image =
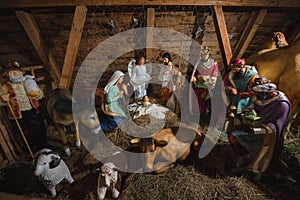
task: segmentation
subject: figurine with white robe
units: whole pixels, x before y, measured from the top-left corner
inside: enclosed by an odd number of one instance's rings
[[[146,61],[144,56],[140,56],[137,60],[134,59],[129,62],[128,67],[128,71],[130,79],[130,83],[132,84],[134,91],[134,98],[138,100],[142,100],[144,96],[148,95],[147,94],[147,91],[148,83],[151,79],[150,74],[151,76],[151,66],[147,66]]]

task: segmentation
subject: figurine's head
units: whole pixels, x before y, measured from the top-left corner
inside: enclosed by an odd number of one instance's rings
[[[233,60],[231,64],[231,68],[234,68],[232,69],[237,68],[244,68],[245,66],[246,61],[245,60],[244,58],[237,58]]]
[[[6,70],[3,75],[3,76],[7,76],[11,82],[22,82],[24,81],[23,72],[20,67],[20,64],[16,61],[12,63],[8,63],[7,67],[6,65]]]
[[[163,62],[165,65],[169,65],[170,62],[172,62],[172,59],[169,53],[164,53],[162,56]]]
[[[201,59],[207,61],[211,55],[211,49],[209,47],[205,46],[205,47],[200,49],[200,55]]]
[[[146,61],[145,57],[143,56],[141,56],[137,58],[137,65],[144,65]]]
[[[263,101],[268,98],[269,95],[276,91],[277,91],[277,86],[274,84],[270,82],[271,81],[263,77],[261,78],[255,78],[254,82],[250,87],[249,89],[255,92],[255,95],[258,100]]]
[[[117,84],[119,84],[123,82],[124,78],[124,76],[125,74],[119,70],[118,70],[116,71],[115,71],[109,80],[107,84],[104,89],[104,92],[107,93],[108,93],[109,89],[113,86]]]
[[[243,77],[244,76],[245,68],[245,59],[243,58],[237,58],[233,60],[230,66],[232,71],[234,72],[234,76],[233,79],[239,79]]]

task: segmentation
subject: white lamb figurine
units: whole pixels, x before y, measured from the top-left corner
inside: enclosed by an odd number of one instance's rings
[[[105,163],[101,166],[101,170],[99,174],[98,181],[97,192],[98,200],[102,200],[106,197],[105,196],[108,188],[109,189],[112,191],[112,197],[117,199],[120,193],[121,185],[121,175],[116,169],[116,167],[114,163],[110,162],[107,163]]]
[[[34,174],[35,176],[39,176],[42,178],[44,183],[47,188],[51,193],[53,197],[56,196],[56,192],[55,187],[58,184],[64,179],[66,179],[70,184],[74,182],[74,179],[73,179],[67,166],[57,153],[45,148],[37,152],[35,156],[35,169]]]

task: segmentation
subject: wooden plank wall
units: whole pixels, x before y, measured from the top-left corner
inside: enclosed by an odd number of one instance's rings
[[[0,50],[0,65],[4,65],[8,62],[15,60],[19,60],[21,65],[37,65],[43,63],[34,46],[30,41],[29,36],[34,34],[26,34],[25,27],[29,29],[29,33],[33,31],[31,24],[34,20],[40,31],[40,35],[43,39],[57,64],[57,70],[61,72],[64,65],[67,53],[68,39],[71,33],[74,15],[74,7],[68,7],[66,8],[53,8],[45,9],[31,8],[30,11],[18,11],[17,13],[23,13],[23,17],[16,17],[14,13],[5,12],[0,17],[0,43],[2,47]],[[72,63],[71,70],[67,72],[67,85],[71,89],[81,64],[96,46],[107,39],[120,33],[136,28],[145,27],[147,23],[147,7],[143,6],[131,5],[127,2],[124,6],[97,6],[87,7],[86,19],[83,27],[81,39],[78,48],[78,53],[72,52]],[[245,39],[240,38],[247,23],[251,17],[251,12],[256,9],[241,8],[239,9],[227,7],[230,4],[238,5],[241,1],[241,7],[255,2],[251,0],[236,0],[232,1],[225,1],[228,3],[222,6],[226,24],[231,49],[240,53],[245,51],[244,57],[246,58],[253,53],[260,49],[262,42],[266,41],[266,35],[271,35],[273,31],[292,32],[293,38],[297,38],[299,34],[299,26],[295,26],[297,19],[299,19],[299,14],[295,12],[278,11],[273,9],[268,9],[267,15],[257,29],[257,31],[252,30],[252,34]],[[203,5],[197,7],[198,1],[191,7],[182,6],[190,1],[181,3],[173,1],[174,7],[158,6],[153,6],[153,26],[159,28],[164,28],[176,31],[185,34],[198,41],[203,46],[209,46],[212,50],[212,55],[219,64],[220,69],[224,68],[222,53],[218,40],[214,24],[212,7],[207,5],[213,2],[206,1]],[[117,69],[126,72],[128,63],[134,56],[134,52],[129,52],[117,58],[110,66],[107,66],[107,70],[103,76],[99,87],[105,86],[112,73]],[[172,42],[181,50],[181,54],[186,55],[190,54],[189,44],[185,41]],[[188,63],[179,56],[181,55],[172,54],[173,64],[181,64],[183,72],[187,70]],[[148,61],[161,63],[161,57],[162,51],[154,48]],[[193,38],[196,26],[202,29],[202,39],[197,38]],[[139,18],[141,22],[138,26],[134,27],[130,24],[133,16]],[[116,26],[112,29],[108,24],[112,20]],[[148,1],[149,5],[158,3],[160,1]],[[21,25],[22,20],[27,19],[24,28]],[[252,36],[256,32],[247,49],[245,49]],[[241,43],[243,48],[238,48],[237,42]],[[166,38],[165,43],[169,43],[171,38]],[[271,0],[267,4],[272,4],[277,0]],[[75,3],[63,2],[68,6]],[[159,46],[165,46],[164,41]],[[119,1],[112,3],[118,5]],[[195,23],[197,16],[199,22]],[[34,4],[41,5],[41,3],[32,3]],[[96,62],[102,63],[100,59]],[[111,47],[107,47],[109,52]],[[222,36],[226,36],[225,32]],[[144,38],[136,38],[141,40]],[[113,46],[117,44],[110,44]]]
[[[17,159],[18,150],[17,152],[18,145],[17,148],[15,144],[15,142],[12,136],[12,130],[11,126],[8,126],[9,120],[7,117],[7,115],[6,111],[4,107],[2,107],[0,111],[1,112],[0,119],[0,169],[4,168],[5,167],[9,164],[10,164],[14,163]]]

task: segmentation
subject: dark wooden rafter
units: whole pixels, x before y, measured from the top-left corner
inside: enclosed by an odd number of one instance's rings
[[[297,31],[293,32],[292,36],[290,37],[290,41],[293,43],[300,38],[300,32],[298,31],[299,32],[295,32]]]
[[[74,67],[76,60],[79,47],[82,33],[86,18],[87,8],[84,6],[77,6],[75,10],[73,21],[66,51],[62,73],[59,84],[59,88],[69,89],[71,82]]]
[[[154,8],[148,8],[147,11],[147,27],[154,27],[155,23],[154,25],[155,16],[155,12]],[[153,44],[153,31],[151,29],[147,29],[146,36],[146,47],[154,45]],[[146,48],[146,55],[147,59],[151,60],[152,58],[152,49],[148,48]]]
[[[43,38],[39,28],[32,14],[22,11],[16,11],[16,15],[18,19],[22,25],[27,35],[31,41],[42,61],[45,66],[50,66],[50,73],[54,75],[53,76],[52,78],[56,81],[60,79],[60,73],[57,67],[56,61],[55,60],[51,52],[47,46]]]
[[[289,38],[286,38],[288,43],[290,44],[294,43],[297,39],[300,39],[300,21],[298,21],[291,27],[291,31],[292,30]]]
[[[0,8],[14,8],[37,7],[52,7],[75,6],[109,6],[132,5],[138,5],[145,6],[143,5],[155,6],[159,6],[163,5],[168,6],[175,6],[179,5],[186,6],[212,6],[216,5],[221,6],[249,6],[272,7],[295,8],[300,8],[300,1],[296,0],[271,0],[267,1],[257,0],[209,0],[211,1],[203,0],[180,0],[182,1],[174,0],[167,0],[169,1],[161,0],[157,0],[153,1],[149,0],[97,0],[59,0],[61,1],[53,0],[46,0],[48,1],[40,0],[2,0],[0,3]]]
[[[228,32],[227,30],[226,23],[223,11],[222,6],[214,6],[214,13],[213,15],[214,19],[214,23],[216,31],[220,49],[222,53],[222,57],[225,69],[226,68],[229,66],[230,61],[232,57],[232,52],[228,36]]]
[[[259,26],[260,26],[264,19],[267,13],[267,9],[260,9],[262,10],[252,12],[246,25],[243,29],[243,31],[235,48],[233,52],[233,57],[231,58],[237,58],[242,57],[246,50],[248,46],[252,40]]]

